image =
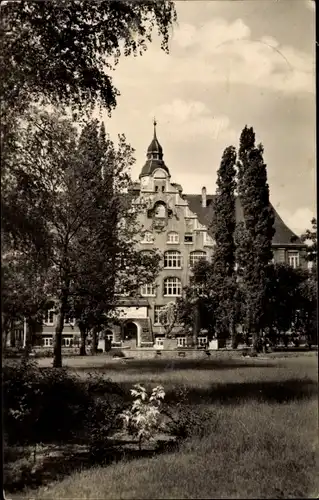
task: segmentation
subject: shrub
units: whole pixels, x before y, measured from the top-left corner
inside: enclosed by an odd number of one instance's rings
[[[121,423],[118,418],[118,416],[123,409],[123,401],[111,402],[109,400],[102,397],[97,397],[89,406],[84,424],[85,426],[87,439],[86,439],[89,449],[90,458],[95,462],[100,462],[104,460],[110,451],[110,434],[120,429]]]
[[[24,360],[19,363],[13,363],[9,366],[5,366],[3,370],[4,427],[8,444],[28,444],[63,441],[68,442],[80,437],[92,442],[93,437],[92,430],[94,423],[94,415],[104,415],[104,432],[112,426],[107,423],[107,419],[114,420],[114,413],[119,408],[123,408],[123,394],[116,384],[93,375],[85,382],[65,369],[58,369],[52,368],[40,369],[34,361]],[[94,425],[100,426],[98,419]]]
[[[177,439],[186,439],[192,436],[196,436],[200,438],[204,437],[211,429],[212,425],[217,426],[218,423],[214,413],[210,411],[193,406],[188,403],[189,399],[189,390],[184,384],[175,390],[170,399],[170,405],[167,405],[164,409],[164,413],[168,418],[167,429],[170,434],[177,437]]]
[[[213,412],[192,407],[191,405],[181,405],[176,416],[172,417],[169,412],[165,412],[170,417],[170,421],[168,425],[168,429],[170,434],[181,440],[196,436],[196,437],[201,438],[205,437],[211,430],[212,425],[217,427],[217,423],[215,420]]]
[[[138,438],[139,446],[140,450],[143,441],[150,440],[163,425],[162,419],[161,408],[162,401],[165,397],[165,393],[162,386],[155,387],[150,395],[147,394],[146,390],[143,386],[136,384],[130,392],[135,399],[131,407],[119,415],[123,422],[125,429],[132,435]]]

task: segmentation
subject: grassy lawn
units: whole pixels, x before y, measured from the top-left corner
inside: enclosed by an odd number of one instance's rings
[[[319,485],[316,477],[318,470],[318,451],[317,354],[282,359],[278,358],[254,360],[147,360],[143,361],[133,360],[95,366],[98,372],[125,386],[141,383],[149,387],[161,383],[166,391],[168,400],[178,388],[188,388],[188,402],[197,407],[211,410],[211,418],[205,421],[205,436],[201,438],[194,436],[183,442],[178,450],[157,455],[151,458],[125,459],[107,466],[77,471],[48,487],[19,495],[9,495],[10,498],[73,499],[93,499],[254,498],[317,498],[319,493]],[[89,359],[81,367],[74,365],[74,369],[84,377],[91,369]]]

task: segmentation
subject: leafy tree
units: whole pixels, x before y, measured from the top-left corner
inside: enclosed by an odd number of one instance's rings
[[[180,320],[186,328],[193,332],[193,344],[197,346],[197,336],[200,330],[204,329],[208,331],[211,338],[215,333],[216,315],[215,317],[216,306],[215,302],[216,296],[213,289],[213,264],[201,258],[194,266],[192,270],[193,273],[190,280],[190,284],[184,289],[184,295],[177,303],[178,309],[178,313]]]
[[[99,129],[97,121],[89,122],[82,132],[80,138],[70,122],[59,115],[42,112],[34,115],[33,120],[26,123],[26,130],[20,133],[21,161],[15,168],[15,182],[8,183],[13,199],[15,191],[20,198],[29,197],[29,202],[47,236],[45,243],[51,287],[56,301],[57,321],[54,350],[54,366],[61,366],[61,342],[65,316],[73,306],[80,322],[86,316],[86,322],[92,324],[92,309],[96,309],[100,317],[113,309],[116,281],[133,283],[136,288],[146,273],[135,274],[137,259],[135,245],[138,238],[138,227],[135,222],[137,212],[128,193],[123,197],[123,192],[130,184],[128,170],[133,163],[132,150],[125,142],[125,138],[120,135],[118,148],[106,137],[104,131]]]
[[[235,301],[236,287],[235,264],[235,252],[234,233],[236,224],[235,207],[235,189],[236,185],[235,178],[236,172],[235,168],[236,158],[236,152],[234,146],[227,147],[223,154],[217,178],[217,190],[214,202],[214,211],[213,230],[216,243],[214,250],[213,262],[212,289],[215,295],[216,311],[215,309],[216,324],[219,335],[226,336],[231,332],[232,342],[234,348],[236,343],[235,320]]]
[[[11,113],[17,106],[19,114],[28,102],[35,101],[57,105],[70,106],[74,109],[91,110],[98,103],[109,110],[114,109],[119,92],[114,86],[110,74],[117,64],[122,54],[125,56],[142,54],[151,42],[154,28],[156,28],[162,42],[162,50],[168,51],[169,30],[177,18],[172,0],[142,0],[138,2],[103,0],[88,2],[84,0],[51,0],[43,2],[31,2],[21,0],[13,2],[1,2],[1,45],[0,70],[2,77],[2,114]]]
[[[307,229],[303,235],[302,233],[301,240],[304,242],[308,242],[307,249],[307,254],[306,259],[311,262],[317,263],[317,221],[314,217],[311,221],[312,226],[311,230]]]
[[[312,268],[309,273],[304,272],[305,279],[301,283],[299,287],[299,301],[295,327],[296,331],[300,330],[302,334],[306,336],[309,348],[311,348],[311,344],[318,344],[318,333],[317,329],[318,321],[318,292],[317,273],[315,268]]]
[[[267,280],[267,269],[272,257],[271,243],[274,232],[274,215],[269,200],[269,191],[266,167],[263,160],[263,148],[261,144],[255,146],[255,134],[252,128],[246,126],[241,133],[237,166],[238,170],[238,193],[243,211],[244,223],[238,228],[236,238],[237,242],[236,259],[239,267],[242,283],[242,287],[245,297],[245,321],[252,335],[253,343],[252,348],[256,352],[261,330]]]
[[[297,312],[301,306],[301,297],[300,292],[304,282],[307,278],[307,273],[300,269],[295,269],[286,264],[270,264],[267,269],[267,283],[262,321],[262,325],[264,330],[268,328],[271,332],[276,332],[278,338],[290,330],[295,322]]]
[[[1,279],[2,277],[2,334],[3,348],[5,348],[9,332],[13,331],[15,323],[23,323],[25,319],[27,325],[26,348],[26,355],[28,354],[35,334],[43,321],[43,313],[51,307],[54,303],[50,299],[50,284],[48,280],[48,270],[44,268],[43,264],[36,254],[12,251],[6,247],[2,260]]]
[[[14,182],[28,184],[28,190],[16,191],[7,190],[1,201],[3,227],[5,231],[4,237],[20,247],[34,245],[37,251],[43,255],[49,246],[45,220],[39,216],[39,189],[43,189],[43,183],[38,183],[19,168],[21,152],[20,135],[23,124],[32,120],[33,110],[29,107],[33,103],[48,104],[72,109],[74,116],[77,111],[90,113],[96,105],[106,108],[110,112],[116,105],[116,99],[119,94],[112,81],[111,73],[122,56],[142,54],[152,40],[152,34],[155,27],[162,42],[162,49],[167,52],[170,29],[176,20],[175,8],[172,0],[151,0],[135,2],[104,0],[88,2],[84,0],[52,0],[36,2],[18,1],[1,2],[0,30],[1,42],[0,64],[1,82],[1,103],[0,114],[1,122],[0,141],[2,160],[1,178],[2,186]],[[17,181],[17,168],[21,177]]]

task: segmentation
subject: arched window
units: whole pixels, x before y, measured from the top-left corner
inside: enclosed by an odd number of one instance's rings
[[[182,288],[181,281],[179,278],[175,277],[169,277],[165,279],[164,280],[164,296],[181,296]]]
[[[162,203],[157,203],[154,208],[154,214],[156,218],[165,218],[166,216],[166,208],[164,204]]]
[[[142,239],[141,243],[153,243],[154,240],[153,233],[149,231],[145,231],[143,235],[143,239]]]
[[[172,244],[178,244],[179,242],[179,234],[176,232],[172,231],[167,234],[167,243]]]
[[[206,252],[204,251],[194,251],[190,253],[189,259],[189,263],[190,267],[193,267],[198,261],[202,259],[206,259]]]
[[[173,269],[181,268],[181,262],[182,264],[181,258],[181,254],[179,251],[171,250],[170,251],[166,251],[164,254],[164,267],[167,268],[175,268]]]

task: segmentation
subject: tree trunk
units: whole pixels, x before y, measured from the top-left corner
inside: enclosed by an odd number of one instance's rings
[[[23,356],[27,359],[29,356],[31,350],[32,340],[32,332],[31,325],[29,321],[27,321],[27,327],[26,332],[25,345],[23,351]]]
[[[237,347],[237,334],[233,318],[231,318],[230,323],[230,329],[231,341],[231,345],[232,349],[236,349]]]
[[[93,328],[92,331],[92,339],[91,350],[91,354],[94,355],[97,353],[97,332],[95,328]]]
[[[87,354],[86,351],[86,330],[84,327],[80,326],[80,349],[79,354],[80,356],[84,356]]]
[[[193,334],[192,338],[193,348],[196,348],[197,346],[198,340],[198,336],[200,329],[200,322],[199,305],[197,301],[194,305],[193,327]]]
[[[53,355],[53,368],[62,368],[62,336],[64,325],[64,321],[66,308],[67,304],[68,294],[65,289],[62,293],[60,300],[57,317],[57,322],[55,330],[54,350]]]
[[[2,315],[2,345],[3,353],[5,352],[7,345],[8,336],[9,332],[9,326],[10,322],[7,316],[3,314]]]
[[[35,328],[34,321],[31,320],[33,319],[27,319],[26,322],[26,334],[24,352],[24,358],[28,358],[31,351],[33,338],[35,333]]]
[[[257,330],[254,328],[252,332],[252,343],[251,350],[253,353],[257,353],[258,351],[258,338],[259,336]]]

